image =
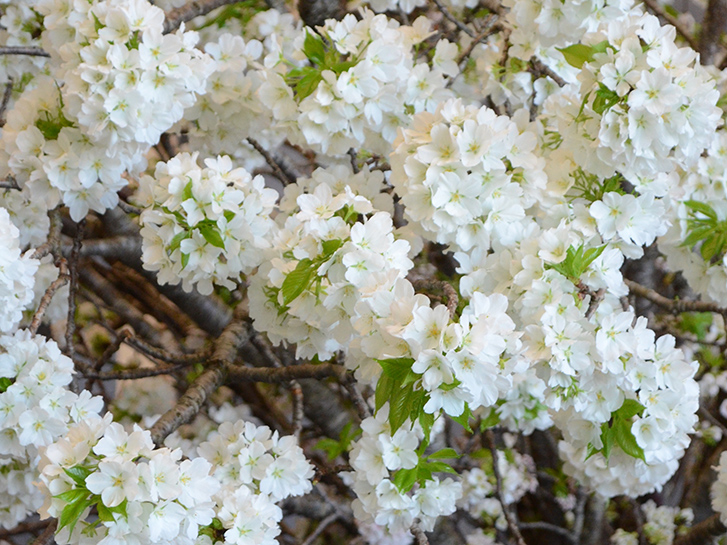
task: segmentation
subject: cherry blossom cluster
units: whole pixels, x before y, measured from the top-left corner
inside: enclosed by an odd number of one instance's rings
[[[281,532],[278,524],[282,518],[282,511],[276,504],[288,497],[303,495],[312,489],[311,480],[314,474],[312,465],[308,462],[293,436],[280,436],[265,426],[258,427],[248,421],[223,422],[209,440],[201,444],[198,450],[199,454],[212,465],[211,474],[221,487],[213,494],[217,519],[225,530],[224,543],[244,545],[275,545],[275,537]]]
[[[466,510],[474,517],[491,519],[496,527],[502,529],[506,527],[502,503],[495,497],[496,487],[496,481],[493,470],[491,458],[486,458],[482,468],[475,468],[462,473],[462,496],[457,505]],[[526,494],[535,491],[538,485],[535,475],[535,465],[533,459],[514,450],[508,450],[507,452],[497,451],[497,459],[498,469],[501,479],[501,497],[506,506],[516,503]]]
[[[46,449],[41,467],[41,488],[47,500],[40,512],[43,517],[58,517],[61,522],[56,538],[60,544],[95,543],[112,539],[144,543],[194,543],[202,527],[210,525],[215,515],[215,505],[212,498],[221,485],[210,474],[212,465],[202,457],[181,461],[181,451],[154,447],[149,431],[137,427],[130,434],[107,413],[102,419],[98,414],[79,423]],[[94,506],[98,515],[95,521],[86,520]]]
[[[126,171],[137,171],[145,165],[144,152],[159,139],[160,134],[181,118],[185,107],[194,103],[195,93],[204,93],[204,82],[209,66],[202,52],[194,48],[197,34],[189,32],[163,35],[163,12],[144,0],[133,2],[108,0],[66,9],[59,3],[43,0],[36,8],[43,16],[43,43],[55,54],[53,78],[37,79],[35,89],[23,93],[10,113],[2,135],[3,174],[13,174],[21,184],[30,183],[33,197],[52,209],[60,200],[69,207],[73,220],[80,221],[91,209],[101,213],[119,203],[117,192],[127,184],[121,175]]]
[[[245,169],[233,167],[231,159],[226,156],[205,159],[205,169],[197,165],[197,154],[181,153],[167,162],[157,163],[154,177],[142,176],[139,199],[147,206],[140,217],[143,253],[142,262],[147,270],[157,271],[160,283],[178,284],[181,279],[184,290],[190,291],[194,285],[202,294],[211,294],[214,284],[232,289],[243,274],[248,274],[264,260],[263,250],[269,246],[275,225],[270,218],[277,196],[276,190],[265,188],[262,176],[252,177]]]
[[[317,169],[309,179],[299,179],[297,184],[286,187],[285,195],[280,204],[281,213],[277,218],[280,228],[274,237],[272,253],[252,279],[250,294],[250,313],[258,330],[266,332],[273,343],[297,343],[296,356],[310,358],[316,355],[322,360],[328,359],[348,345],[356,334],[350,320],[360,299],[389,289],[396,279],[404,276],[412,266],[408,253],[411,247],[407,241],[396,236],[392,219],[393,203],[390,195],[382,193],[384,178],[382,173],[365,169],[354,175],[349,167],[341,165],[327,169]]]
[[[727,148],[727,132],[719,130],[707,151],[692,168],[684,169],[679,186],[680,193],[673,196],[671,209],[672,225],[668,232],[658,240],[659,248],[665,255],[670,269],[682,273],[694,291],[719,304],[727,304],[727,263],[724,244],[720,242],[727,225],[727,210],[724,205],[724,193],[727,186],[727,171],[725,167],[725,155]]]
[[[542,170],[544,162],[532,153],[537,143],[537,136],[528,130],[528,116],[526,111],[519,112],[513,120],[505,116],[498,116],[491,108],[468,106],[458,99],[442,102],[434,114],[422,113],[413,118],[411,128],[403,130],[394,145],[391,182],[405,206],[405,215],[423,229],[424,236],[434,241],[467,251],[476,246],[490,247],[494,240],[506,246],[512,244],[521,234],[527,209],[533,204],[535,190],[546,182]]]
[[[304,63],[301,67],[285,70],[290,61],[280,56],[278,65],[270,66],[260,90],[261,98],[272,111],[275,121],[289,128],[295,142],[329,155],[339,155],[354,147],[382,154],[387,153],[399,127],[406,118],[408,108],[414,111],[433,110],[441,99],[452,96],[446,88],[446,76],[456,75],[459,69],[453,59],[457,52],[456,46],[444,40],[439,45],[431,68],[428,62],[414,62],[413,47],[430,35],[428,19],[421,17],[411,26],[401,26],[391,19],[364,9],[360,19],[350,13],[342,21],[329,20],[321,30],[326,41],[309,30],[298,32],[294,42],[301,48],[294,52],[294,60]]]
[[[3,0],[0,4],[1,13],[0,20],[0,42],[1,46],[20,47],[36,47],[42,45],[39,38],[42,28],[42,19],[34,9],[37,2],[33,0]],[[0,56],[0,84],[5,85],[12,79],[14,85],[18,85],[18,90],[30,83],[36,74],[44,69],[47,63],[47,59],[39,56],[25,56],[21,58],[11,58],[11,56]]]
[[[685,532],[692,523],[694,516],[691,508],[681,509],[677,507],[659,506],[652,500],[648,500],[641,507],[645,519],[642,530],[646,542],[650,545],[672,545],[675,539]],[[611,537],[611,544],[616,545],[638,545],[640,535],[636,532],[629,532],[619,528]]]
[[[267,108],[260,102],[265,99],[257,93],[263,81],[258,61],[263,53],[263,47],[260,41],[253,39],[244,40],[239,36],[224,34],[216,39],[205,44],[204,49],[211,59],[210,63],[214,69],[207,79],[205,95],[201,96],[185,111],[184,120],[193,123],[189,141],[192,149],[209,154],[225,153],[237,156],[242,143],[247,137],[253,136],[264,145],[269,146],[271,136],[271,116]]]
[[[421,427],[407,423],[393,434],[387,420],[388,412],[383,408],[376,416],[365,419],[361,425],[363,433],[360,439],[354,444],[350,454],[350,462],[354,471],[343,475],[358,497],[353,503],[354,513],[358,522],[367,525],[374,524],[385,528],[393,535],[404,533],[417,520],[425,531],[432,530],[438,516],[452,514],[456,508],[456,501],[462,496],[462,484],[449,478],[441,479],[431,475],[432,471],[441,471],[436,452],[425,458],[419,445],[423,435]],[[408,471],[416,476],[419,468],[429,472],[429,478],[418,479],[408,482],[400,477]]]
[[[5,208],[0,208],[0,333],[11,333],[21,321],[23,312],[33,300],[34,296],[35,275],[40,265],[40,261],[33,257],[33,249],[21,253],[20,242],[20,233],[18,229],[11,221],[10,216]]]
[[[696,162],[703,150],[708,147],[721,120],[721,111],[716,105],[719,94],[708,71],[697,63],[697,54],[689,48],[681,48],[675,44],[676,31],[672,26],[661,27],[656,17],[636,11],[607,22],[595,32],[584,35],[583,42],[591,49],[586,57],[574,55],[572,50],[564,50],[573,65],[582,65],[580,90],[574,102],[559,111],[557,125],[564,146],[573,152],[573,159],[587,171],[606,178],[618,171],[633,184],[662,172],[672,172],[677,164],[688,166]]]
[[[41,336],[33,335],[28,330],[18,330],[12,335],[0,336],[0,458],[0,491],[0,525],[11,529],[26,518],[29,514],[38,510],[43,502],[43,497],[34,484],[38,477],[38,465],[41,450],[68,433],[72,425],[94,415],[101,409],[102,401],[85,390],[79,396],[67,388],[72,379],[73,362],[61,353],[56,343]]]

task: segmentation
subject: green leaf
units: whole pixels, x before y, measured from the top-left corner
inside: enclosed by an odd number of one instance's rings
[[[189,179],[188,183],[185,186],[182,192],[181,197],[181,201],[183,202],[187,200],[195,198],[193,196],[192,187],[193,189],[193,183],[192,179],[188,177]]]
[[[322,38],[317,34],[306,31],[306,36],[304,42],[303,51],[307,58],[317,65],[323,65],[326,51]]]
[[[460,456],[454,449],[450,448],[445,448],[437,451],[429,455],[426,459],[444,459],[459,458]]]
[[[182,241],[190,237],[192,235],[187,231],[182,231],[173,237],[167,250],[167,253],[170,254],[172,253],[180,247]]]
[[[623,451],[630,456],[641,459],[645,462],[645,457],[643,449],[638,444],[631,430],[632,423],[629,421],[619,419],[614,423],[613,430],[616,442]]]
[[[411,469],[402,469],[398,470],[392,479],[392,483],[398,488],[401,493],[405,493],[409,491],[417,481],[418,474],[418,470],[416,467]]]
[[[94,503],[92,499],[88,498],[78,498],[77,500],[65,506],[62,511],[59,520],[59,525],[58,530],[60,530],[69,525],[69,533],[72,533],[75,526],[86,508],[90,507]]]
[[[10,378],[6,377],[0,377],[0,393],[2,393],[6,391],[14,382],[14,380]]]
[[[88,497],[90,493],[87,489],[83,488],[79,488],[66,491],[53,497],[61,500],[66,503],[73,503],[81,499]]]
[[[703,341],[706,337],[713,322],[713,315],[709,312],[685,312],[680,315],[679,322],[680,328],[684,331],[690,332],[696,335],[699,341]]]
[[[424,440],[428,443],[430,436],[431,432],[434,422],[434,415],[422,411],[419,416],[419,422],[423,429],[424,435]]]
[[[604,457],[608,460],[610,456],[611,451],[613,447],[614,441],[613,430],[609,427],[608,423],[603,423],[601,426],[601,438],[603,445],[602,450]]]
[[[99,519],[104,522],[113,522],[115,519],[112,511],[101,502],[97,502],[97,508]]]
[[[563,48],[557,48],[564,56],[567,63],[576,68],[581,69],[584,63],[593,61],[593,56],[597,51],[591,46],[584,45],[579,43]]]
[[[618,94],[607,87],[603,83],[599,83],[599,88],[596,92],[592,108],[597,114],[602,114],[619,102],[621,99]]]
[[[382,366],[383,373],[398,381],[404,381],[405,378],[409,373],[415,361],[413,358],[389,358],[391,359],[375,360]]]
[[[392,434],[398,430],[409,417],[411,410],[411,400],[414,386],[410,385],[395,391],[389,400],[389,422]]]
[[[398,383],[388,375],[382,374],[378,380],[375,392],[375,405],[376,411],[380,410],[383,405],[392,397],[394,390],[398,387]]]
[[[304,258],[298,262],[295,269],[288,274],[282,284],[283,304],[287,306],[308,288],[315,273],[315,267],[313,262],[308,258]]]
[[[190,257],[190,254],[184,253],[182,253],[181,256],[181,262],[182,268],[186,268],[187,264],[188,265]]]
[[[64,472],[79,486],[85,488],[86,484],[85,483],[86,478],[91,474],[91,470],[85,467],[81,466],[75,466],[71,468],[64,468]]]
[[[312,94],[317,88],[322,79],[321,71],[313,69],[300,78],[295,86],[295,92],[299,99],[301,100]]]
[[[217,227],[211,224],[206,223],[204,224],[199,224],[198,227],[199,231],[208,243],[218,248],[225,249],[225,245],[221,235]]]
[[[699,201],[689,200],[684,202],[685,206],[695,211],[703,214],[712,220],[717,221],[717,215],[713,208],[707,204]]]
[[[643,405],[637,401],[632,399],[626,399],[618,410],[613,413],[613,418],[619,420],[628,420],[632,419],[635,415],[641,415],[645,409]]]
[[[333,64],[330,68],[337,76],[344,72],[348,70],[357,64],[357,61],[350,60],[352,61],[344,61]]]
[[[500,423],[500,417],[495,408],[492,408],[487,416],[481,421],[480,426],[480,430],[481,432],[487,429],[495,426]]]
[[[428,462],[425,467],[431,472],[443,472],[456,474],[456,471],[448,464],[444,462],[436,461],[438,462]]]
[[[467,403],[465,403],[465,407],[464,412],[460,415],[456,417],[450,415],[450,418],[464,427],[465,430],[471,433],[473,431],[470,425],[470,420],[473,415]]]
[[[343,244],[343,241],[340,239],[334,239],[328,240],[322,242],[323,257],[319,258],[323,261],[327,261]]]

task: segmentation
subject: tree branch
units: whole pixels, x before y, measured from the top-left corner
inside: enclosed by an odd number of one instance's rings
[[[709,0],[702,25],[699,47],[700,60],[703,65],[713,64],[716,54],[720,47],[720,40],[727,26],[727,0]]]
[[[178,29],[182,23],[185,23],[199,16],[205,15],[220,7],[238,2],[240,0],[196,0],[165,13],[164,34],[169,33]]]
[[[676,300],[670,299],[649,288],[628,279],[624,279],[624,281],[632,293],[648,300],[663,308],[668,310],[675,314],[683,312],[714,312],[727,316],[727,308],[724,308],[714,303],[700,301],[684,300]]]
[[[709,518],[692,527],[687,533],[676,538],[673,545],[706,545],[712,542],[714,538],[727,533],[727,527],[722,523],[718,514],[714,514]]]
[[[257,152],[261,154],[274,172],[276,177],[285,185],[289,185],[295,183],[295,177],[285,171],[278,161],[275,160],[270,153],[261,146],[256,140],[248,136],[247,141]]]
[[[232,382],[254,382],[277,383],[287,382],[292,380],[309,378],[320,379],[334,377],[342,381],[346,379],[347,370],[343,367],[335,364],[326,363],[324,364],[305,364],[279,368],[275,367],[253,367],[231,366],[228,371],[229,380]]]
[[[38,47],[9,46],[2,46],[0,49],[0,55],[16,55],[29,56],[50,57],[49,53]]]
[[[249,339],[251,332],[250,326],[238,316],[231,324],[227,326],[215,344],[212,360],[207,369],[192,383],[173,408],[163,415],[150,429],[153,441],[156,445],[161,446],[165,438],[180,426],[189,422],[196,416],[209,397],[224,381],[228,369],[236,358],[239,348]]]
[[[498,455],[493,430],[487,430],[485,433],[489,449],[492,455],[492,466],[496,481],[496,485],[495,496],[500,503],[509,529],[518,544],[519,545],[527,545],[510,511],[508,506],[504,503],[503,498],[502,478],[498,466]]]
[[[700,50],[699,46],[694,38],[678,20],[667,12],[658,4],[657,0],[643,0],[644,3],[653,13],[674,26],[677,31],[688,43],[690,47],[696,51]]]

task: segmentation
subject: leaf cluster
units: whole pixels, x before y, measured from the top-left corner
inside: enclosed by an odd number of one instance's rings
[[[645,457],[643,448],[639,446],[631,430],[633,417],[642,415],[645,407],[635,400],[627,399],[619,409],[611,414],[611,418],[609,422],[604,422],[601,426],[601,441],[603,446],[598,450],[589,442],[586,460],[597,453],[602,453],[607,462],[614,446],[617,445],[622,451],[628,455],[645,461]]]
[[[77,487],[54,496],[66,503],[59,518],[59,531],[67,526],[69,527],[69,534],[73,532],[74,528],[87,508],[96,506],[98,517],[95,526],[104,522],[110,522],[115,520],[114,515],[119,514],[123,517],[127,517],[126,507],[128,502],[124,500],[120,505],[113,507],[108,507],[104,505],[99,495],[92,494],[86,487],[85,480],[93,471],[83,466],[76,466],[63,470],[71,478]]]
[[[307,31],[303,47],[303,52],[312,65],[293,69],[286,74],[286,83],[293,88],[296,96],[301,100],[312,94],[317,88],[323,78],[322,73],[326,70],[330,70],[337,76],[346,71],[357,64],[358,59],[349,59],[341,55],[329,41],[317,34]]]
[[[565,260],[557,264],[548,264],[547,268],[555,270],[567,278],[574,283],[578,283],[581,276],[595,260],[602,254],[606,247],[605,245],[594,248],[584,249],[584,244],[577,247],[570,246],[567,251]]]
[[[286,307],[307,289],[311,289],[315,283],[315,293],[319,295],[321,283],[321,277],[316,274],[320,266],[332,258],[335,253],[343,244],[343,240],[339,239],[333,239],[322,242],[322,252],[313,259],[305,258],[298,261],[295,269],[288,274],[282,284],[281,289],[283,296],[283,303]]]
[[[724,256],[727,245],[727,220],[719,220],[716,211],[709,205],[700,201],[688,200],[683,203],[688,208],[687,229],[687,236],[680,246],[693,248],[699,244],[699,250],[703,259],[708,262],[716,258],[720,259]]]

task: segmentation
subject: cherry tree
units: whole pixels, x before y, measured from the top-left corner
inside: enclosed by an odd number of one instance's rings
[[[722,97],[727,90],[724,0],[680,11],[652,0],[371,0],[367,2],[180,0],[0,0],[0,304],[0,539],[48,544],[311,545],[330,542],[615,545],[700,545],[727,532],[727,185],[727,144]]]

